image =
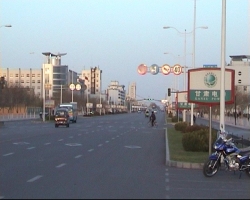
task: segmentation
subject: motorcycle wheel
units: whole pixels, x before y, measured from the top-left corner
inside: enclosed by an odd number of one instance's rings
[[[219,169],[219,165],[217,162],[216,164],[215,163],[217,161],[213,160],[208,159],[208,160],[205,161],[203,167],[203,174],[207,177],[211,177],[215,175],[218,171]],[[213,165],[215,167],[212,168]],[[216,165],[215,166],[214,165],[214,164]]]

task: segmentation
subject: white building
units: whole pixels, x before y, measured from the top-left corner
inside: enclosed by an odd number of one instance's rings
[[[119,82],[117,81],[111,81],[111,82],[107,89],[108,103],[111,105],[123,105],[124,107],[125,103],[125,93],[126,95],[125,86],[123,85],[119,85]]]
[[[128,90],[127,99],[132,100],[136,100],[136,84],[137,83],[133,82],[129,84]]]
[[[17,69],[13,69],[5,68],[7,69],[2,69],[2,71],[0,73],[0,77],[4,77],[8,87],[16,86],[20,87],[21,86],[28,89],[32,89],[37,96],[42,97],[42,69],[23,69],[19,68]]]
[[[226,68],[235,70],[235,86],[237,86],[237,90],[241,90],[246,92],[250,92],[250,55],[234,55],[229,57],[231,58],[230,64],[227,65]]]
[[[69,85],[72,83],[77,84],[77,73],[71,70],[69,70],[67,65],[61,65],[61,56],[66,55],[66,53],[62,54],[53,54],[49,52],[44,52],[46,53],[42,53],[46,58],[43,64],[41,69],[12,69],[8,68],[4,69],[0,72],[0,77],[4,76],[7,83],[8,87],[15,86],[33,89],[35,94],[42,98],[43,96],[43,82],[44,80],[45,86],[45,93],[46,99],[51,99],[49,98],[54,97],[61,92],[61,87],[63,87],[63,90],[69,90]],[[43,69],[45,75],[43,81]]]

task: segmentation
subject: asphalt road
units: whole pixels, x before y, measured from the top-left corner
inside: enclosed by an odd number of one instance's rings
[[[165,118],[162,112],[156,115],[159,126],[152,128],[147,125],[148,119],[141,113],[125,114],[93,117],[79,117],[77,124],[70,124],[69,128],[63,127],[55,128],[53,123],[44,122],[32,120],[26,121],[5,122],[4,126],[0,128],[0,181],[0,198],[8,199],[63,198],[74,198],[83,199],[87,198],[112,199],[158,199],[181,198],[234,198],[239,199],[250,198],[250,178],[243,173],[241,179],[229,172],[220,172],[213,178],[205,178],[200,170],[171,168],[165,165],[166,152],[165,135]]]

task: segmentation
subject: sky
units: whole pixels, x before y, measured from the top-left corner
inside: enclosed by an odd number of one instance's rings
[[[166,75],[159,73],[155,75],[148,73],[144,75],[138,75],[137,68],[141,63],[150,67],[153,63],[160,67],[165,64],[172,66],[176,64],[185,65],[189,68],[193,67],[192,57],[193,49],[193,29],[195,23],[195,68],[201,67],[205,64],[214,64],[220,67],[221,63],[221,46],[222,0],[0,0],[0,62],[1,68],[15,69],[19,68],[26,69],[32,68],[41,69],[44,58],[41,52],[62,53],[68,53],[61,60],[61,65],[68,65],[71,70],[81,73],[82,70],[97,66],[102,70],[102,90],[106,89],[111,81],[118,81],[120,85],[124,85],[127,91],[129,83],[136,82],[137,92],[137,99],[148,98],[159,100],[165,99],[168,88],[174,88],[183,91],[184,87],[184,74],[177,76],[172,74]],[[230,55],[250,55],[250,0],[226,0],[226,63],[230,62]],[[2,27],[7,24],[12,24],[11,28]],[[168,29],[163,29],[164,26],[172,26]],[[205,25],[209,29],[202,29]]]

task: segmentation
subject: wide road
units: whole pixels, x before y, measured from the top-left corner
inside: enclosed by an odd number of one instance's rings
[[[166,152],[165,143],[165,118],[162,112],[157,114],[158,127],[148,127],[147,123],[148,119],[144,117],[143,113],[124,114],[90,117],[79,117],[76,124],[70,124],[69,128],[63,127],[55,128],[53,123],[37,121],[25,121],[5,122],[4,126],[0,128],[0,151],[1,155],[0,166],[0,198],[4,199],[43,198],[75,198],[82,199],[86,198],[113,199],[157,199],[180,198],[250,198],[250,179],[244,174],[239,178],[231,172],[221,172],[211,179],[203,176],[201,170],[171,168],[165,165]]]

